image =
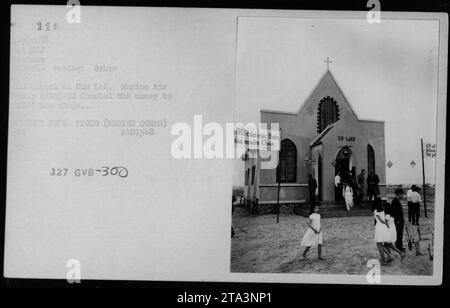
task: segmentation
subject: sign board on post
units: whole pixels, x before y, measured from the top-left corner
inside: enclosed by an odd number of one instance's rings
[[[280,151],[280,133],[278,129],[269,129],[261,127],[257,128],[256,126],[248,126],[246,127],[235,127],[235,143],[243,145],[250,149],[254,149],[274,151]]]
[[[425,152],[427,157],[435,158],[436,156],[436,144],[427,143],[425,147]]]

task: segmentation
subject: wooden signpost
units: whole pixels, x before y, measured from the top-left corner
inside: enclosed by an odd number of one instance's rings
[[[424,210],[424,214],[426,218],[427,216],[426,197],[425,177],[424,160],[424,151],[423,140],[421,137],[421,143],[422,161],[422,169],[423,187],[423,194]]]
[[[278,183],[277,190],[277,204],[276,208],[277,216],[277,223],[279,223],[280,206],[279,202],[280,196],[281,176],[281,173],[277,166],[277,185]],[[278,165],[280,165],[281,147],[281,142],[282,138],[281,133],[281,127],[280,130],[280,136],[279,138],[280,142],[280,146],[278,154]]]

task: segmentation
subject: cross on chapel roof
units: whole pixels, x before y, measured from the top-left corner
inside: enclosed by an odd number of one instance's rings
[[[329,70],[329,64],[332,63],[333,63],[329,58],[328,56],[324,61],[326,64],[327,62],[327,70]]]

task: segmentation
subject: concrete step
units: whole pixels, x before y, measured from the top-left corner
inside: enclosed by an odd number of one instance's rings
[[[371,216],[374,214],[368,210],[354,210],[348,211],[344,210],[346,211],[339,211],[321,212],[321,217],[324,218],[346,217],[366,217]],[[309,211],[300,211],[295,214],[305,217],[309,217]]]
[[[345,204],[327,203],[322,203],[320,206],[320,211],[322,218],[341,217],[366,216],[372,216],[373,214],[371,210],[369,205],[363,204],[354,207],[349,211],[346,210]],[[304,204],[294,208],[294,213],[301,216],[305,217],[309,217],[310,213],[310,208],[309,204]]]
[[[327,218],[346,217],[364,217],[371,216],[374,214],[369,210],[353,210],[349,211],[338,211],[321,213],[322,218]]]
[[[344,204],[322,204],[318,206],[320,207],[318,208],[323,209],[327,209],[334,208],[338,209],[340,208],[345,209],[346,207],[346,205]],[[357,204],[359,205],[354,205],[353,208],[370,208],[370,206],[369,205],[361,204]]]

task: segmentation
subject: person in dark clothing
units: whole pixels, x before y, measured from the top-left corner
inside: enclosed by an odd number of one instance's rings
[[[363,191],[365,180],[365,169],[362,169],[360,174],[357,176],[358,192],[358,197],[359,201],[362,201],[364,194],[364,189]]]
[[[310,202],[310,203],[312,207],[315,203],[315,192],[317,188],[317,183],[315,179],[310,173],[308,176],[308,186]]]
[[[370,202],[372,199],[372,197],[376,197],[380,195],[379,184],[379,177],[374,173],[370,173],[367,178],[367,185],[368,183],[367,194]]]
[[[399,188],[394,191],[396,192],[395,193],[396,197],[394,197],[391,203],[391,215],[393,216],[396,228],[397,236],[397,240],[395,244],[395,245],[400,251],[404,252],[406,251],[403,247],[403,240],[404,220],[403,207],[400,201],[402,200],[404,193],[403,189]]]

